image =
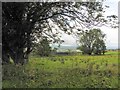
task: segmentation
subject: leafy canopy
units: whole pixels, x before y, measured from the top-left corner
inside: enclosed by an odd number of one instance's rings
[[[81,29],[87,27],[97,26],[106,24],[107,22],[102,14],[104,13],[103,7],[103,3],[102,1],[100,2],[3,2],[2,5],[2,20],[3,24],[2,26],[3,34],[2,38],[3,40],[2,44],[3,44],[2,48],[3,48],[4,57],[7,57],[11,57],[13,60],[15,64],[22,63],[24,63],[25,59],[28,59],[28,56],[33,49],[34,45],[34,43],[38,42],[39,43],[38,39],[39,39],[45,36],[46,37],[52,42],[50,43],[57,43],[61,44],[63,41],[62,39],[61,41],[60,34],[62,32],[64,32],[68,34],[75,34],[79,32],[80,30],[76,28],[78,27]],[[6,61],[5,58],[3,58],[3,61]]]
[[[77,48],[80,49],[82,51],[83,51],[84,54],[89,54],[90,56],[93,52],[95,54],[99,54],[103,53],[104,54],[106,49],[105,42],[105,37],[106,35],[99,29],[93,29],[89,30],[83,31],[80,33],[79,40],[80,47]]]

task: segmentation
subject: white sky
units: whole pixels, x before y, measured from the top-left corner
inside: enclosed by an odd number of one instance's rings
[[[106,37],[106,44],[107,48],[118,48],[118,29],[117,28],[115,29],[108,27],[102,26],[104,27],[99,28],[106,34],[107,39]],[[110,8],[106,9],[106,13],[104,14],[109,15],[117,15],[118,17],[118,1],[120,1],[120,0],[106,0],[104,3],[104,4],[110,6],[108,7]],[[72,36],[65,34],[63,34],[62,37],[64,40],[65,42],[61,45],[66,46],[76,46],[76,41]]]

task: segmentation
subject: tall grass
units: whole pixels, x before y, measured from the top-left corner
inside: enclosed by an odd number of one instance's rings
[[[31,56],[30,58],[30,62],[27,64],[23,66],[16,66],[12,64],[7,65],[3,65],[3,73],[2,71],[3,77],[3,88],[117,88],[118,86],[118,78],[120,74],[118,74],[118,52],[112,51],[110,51],[105,54],[107,55],[93,56],[82,55],[70,56],[61,56],[47,57]]]

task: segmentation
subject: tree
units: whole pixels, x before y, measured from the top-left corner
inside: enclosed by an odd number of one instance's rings
[[[98,40],[94,42],[94,47],[93,45],[94,48],[93,53],[99,55],[102,53],[104,54],[106,49],[105,42],[103,40],[97,39]]]
[[[105,43],[104,38],[105,40],[105,34],[103,33],[102,32],[100,29],[93,29],[89,30],[83,31],[80,33],[80,36],[79,41],[80,45],[79,49],[84,53],[82,54],[87,54],[91,55],[92,53],[96,54],[100,54],[103,53],[104,55],[106,48]]]
[[[3,32],[2,37],[3,41],[2,44],[3,58],[3,62],[9,62],[9,61],[11,57],[15,64],[25,64],[23,63],[27,60],[28,62],[28,58],[30,53],[33,49],[35,41],[36,41],[43,36],[45,36],[50,39],[51,39],[53,43],[59,43],[63,42],[61,41],[59,33],[60,33],[60,30],[68,34],[72,34],[77,32],[72,29],[77,25],[81,26],[81,28],[84,27],[99,25],[104,24],[107,22],[102,15],[103,11],[104,13],[103,7],[103,3],[101,2],[54,2],[3,2],[2,5],[2,28]],[[71,22],[73,23],[72,27],[70,23]],[[79,31],[78,29],[77,33]]]
[[[51,49],[49,40],[45,37],[43,37],[40,41],[39,43],[36,43],[35,50],[36,54],[37,54],[41,56],[49,56],[51,53]]]

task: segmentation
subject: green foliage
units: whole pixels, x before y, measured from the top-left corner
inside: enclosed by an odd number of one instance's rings
[[[118,82],[118,78],[120,74],[118,72],[118,52],[116,51],[108,51],[105,55],[97,56],[82,55],[80,56],[61,56],[49,57],[31,56],[30,58],[30,62],[24,66],[11,64],[7,65],[3,65],[2,75],[3,77],[3,84],[2,82],[3,88],[102,88],[118,88],[119,84]]]
[[[49,56],[51,53],[51,48],[49,44],[50,44],[49,40],[45,37],[42,37],[42,41],[41,39],[38,43],[36,43],[34,52],[37,52],[35,53],[41,56]]]
[[[38,40],[40,38],[44,36],[46,36],[54,43],[62,43],[59,33],[59,30],[61,30],[66,33],[68,34],[72,34],[76,25],[76,23],[81,25],[82,26],[86,27],[90,26],[89,27],[96,25],[96,23],[103,24],[105,24],[104,18],[101,14],[104,12],[103,9],[103,5],[102,1],[100,2],[54,2],[3,2],[2,5],[2,28],[3,32],[2,36],[3,40],[2,46],[4,54],[4,58],[5,56],[6,58],[8,54],[9,56],[13,60],[15,64],[19,64],[19,63],[23,64],[26,59],[28,59],[28,56],[33,49],[34,45],[34,42]],[[70,22],[75,23],[72,27],[70,24]],[[5,61],[9,61],[9,58],[8,60],[4,60],[5,58],[2,60]],[[55,27],[58,26],[58,29]]]
[[[80,46],[81,47],[77,47],[84,53],[82,54],[87,54],[91,55],[92,53],[96,54],[100,54],[103,53],[104,55],[106,48],[105,43],[104,38],[105,40],[105,33],[104,35],[100,29],[90,29],[92,30],[87,31],[89,30],[83,31],[82,32],[81,31],[79,40]]]

